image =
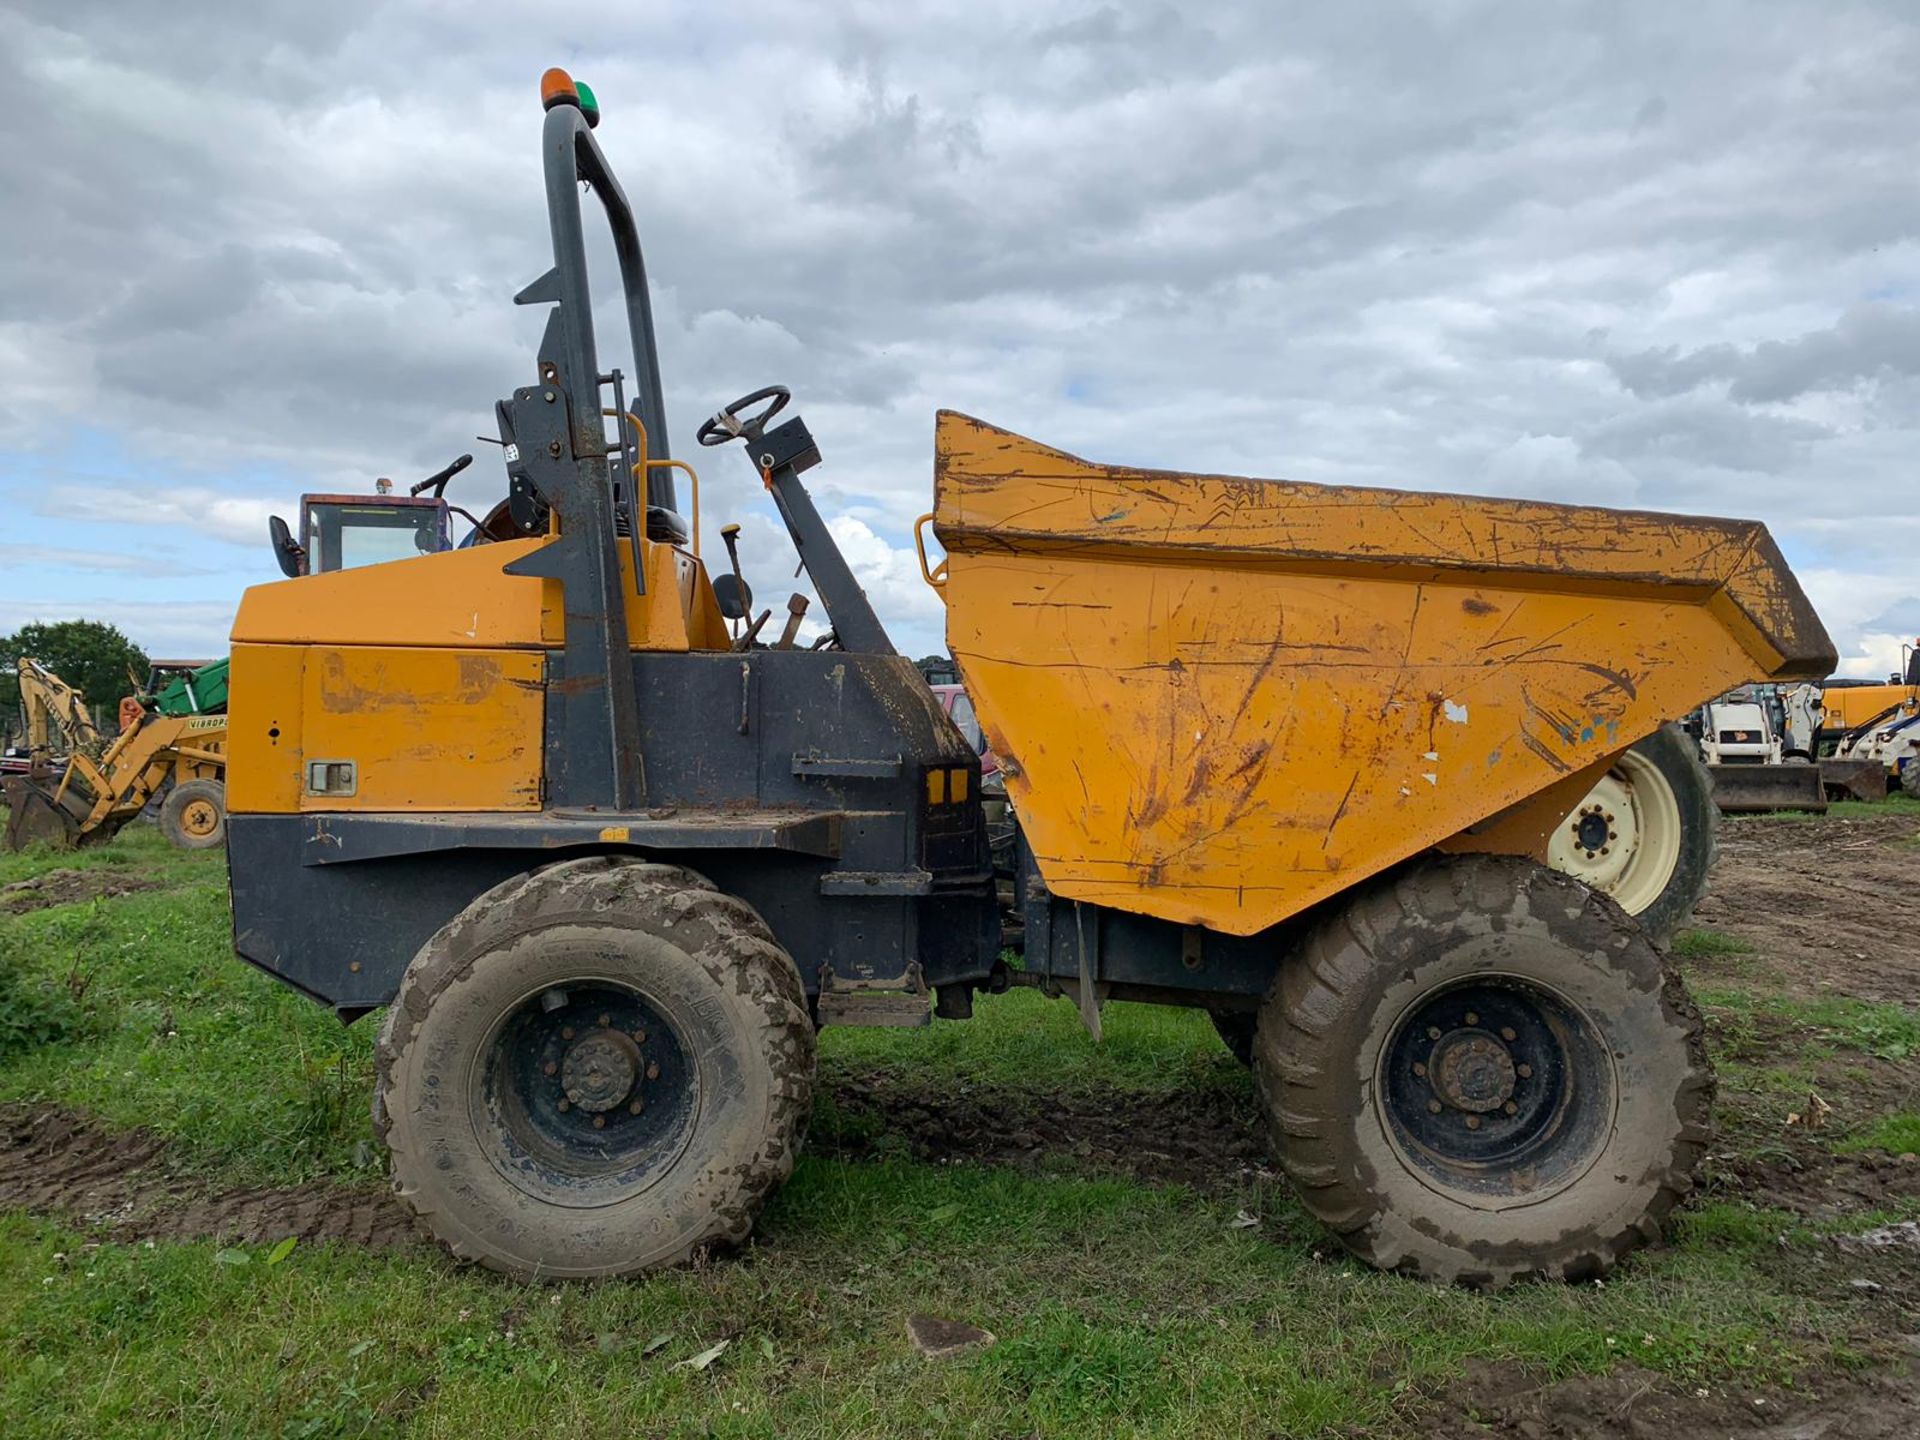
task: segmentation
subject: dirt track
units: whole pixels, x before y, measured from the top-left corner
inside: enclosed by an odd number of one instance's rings
[[[291,1187],[209,1191],[204,1180],[181,1172],[166,1156],[164,1141],[144,1130],[113,1132],[54,1106],[0,1106],[0,1209],[55,1214],[71,1222],[100,1227],[119,1239],[209,1239],[256,1244],[292,1235],[305,1240],[335,1240],[381,1249],[417,1243],[408,1212],[382,1187],[349,1187],[322,1181]]]
[[[1910,1365],[1867,1376],[1838,1378],[1830,1386],[1816,1379],[1808,1394],[1767,1394],[1728,1388],[1688,1389],[1629,1365],[1604,1375],[1549,1383],[1511,1365],[1477,1365],[1433,1403],[1417,1424],[1425,1440],[1484,1440],[1492,1436],[1531,1440],[1690,1440],[1734,1436],[1747,1440],[1909,1440],[1920,1423],[1920,1382]]]
[[[1909,814],[1855,820],[1753,818],[1724,821],[1712,889],[1697,908],[1697,924],[1740,937],[1755,946],[1755,958],[1775,980],[1805,997],[1832,994],[1910,1004],[1920,1001],[1920,862],[1920,817]]]
[[[50,871],[29,879],[0,885],[0,914],[17,914],[74,902],[121,895],[155,888],[156,882],[142,877],[104,869],[81,870],[70,869]]]

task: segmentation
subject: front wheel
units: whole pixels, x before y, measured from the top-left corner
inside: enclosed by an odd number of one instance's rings
[[[176,784],[168,793],[162,805],[158,823],[164,835],[174,847],[187,850],[217,848],[224,845],[226,837],[226,817],[223,782],[211,779],[192,779]]]
[[[1613,898],[1661,946],[1688,922],[1707,888],[1716,850],[1718,816],[1709,776],[1690,737],[1670,723],[1622,753],[1575,810],[1557,827],[1548,844],[1548,864]]]
[[[1357,1255],[1379,1268],[1493,1288],[1530,1274],[1572,1280],[1603,1275],[1626,1251],[1656,1236],[1705,1152],[1713,1087],[1698,1011],[1658,952],[1613,902],[1548,869],[1510,857],[1472,856],[1425,862],[1377,884],[1322,921],[1281,969],[1255,1031],[1255,1069],[1274,1145],[1303,1202]]]
[[[598,856],[554,865],[497,886],[434,936],[410,965],[379,1042],[375,1123],[390,1150],[395,1189],[454,1254],[522,1279],[612,1276],[685,1262],[704,1247],[743,1242],[765,1200],[790,1173],[810,1114],[815,1040],[797,970],[755,911],[687,870]]]

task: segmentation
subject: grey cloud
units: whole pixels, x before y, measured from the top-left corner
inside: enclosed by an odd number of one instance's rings
[[[1654,459],[1740,471],[1785,472],[1801,465],[1813,444],[1829,433],[1825,427],[1806,421],[1741,411],[1733,408],[1680,401],[1649,405],[1597,425],[1583,437],[1582,448],[1589,453],[1630,463]]]
[[[1865,623],[1863,628],[1869,632],[1888,633],[1910,637],[1920,637],[1920,594],[1908,596]]]
[[[1611,358],[1608,363],[1625,387],[1640,398],[1678,395],[1705,385],[1725,382],[1730,400],[1750,404],[1787,402],[1816,391],[1844,390],[1888,376],[1920,376],[1920,308],[1872,303],[1847,310],[1832,326],[1806,332],[1794,340],[1769,340],[1745,349],[1722,343],[1684,352],[1674,345]]]
[[[110,480],[122,493],[221,493],[244,504],[433,469],[489,428],[490,401],[524,378],[541,318],[506,301],[545,267],[533,77],[555,59],[597,84],[608,118],[599,133],[641,211],[677,452],[708,463],[707,524],[766,505],[741,467],[692,452],[691,427],[718,402],[772,379],[794,384],[828,455],[817,484],[898,553],[928,491],[931,410],[953,404],[1101,459],[1303,478],[1597,499],[1763,517],[1808,552],[1885,572],[1910,563],[1910,541],[1877,523],[1920,438],[1914,311],[1920,207],[1906,139],[1920,121],[1920,24],[1896,4],[1789,4],[1765,25],[1734,0],[1561,9],[1505,0],[1439,7],[1239,6],[1036,0],[846,7],[831,17],[759,0],[735,8],[726,31],[685,7],[307,5],[224,1],[126,22],[123,5],[37,2],[0,20],[0,437],[40,453],[103,421],[131,458]],[[500,482],[485,454],[455,492],[480,504]],[[192,528],[190,505],[156,523]],[[608,363],[624,362],[604,315]]]

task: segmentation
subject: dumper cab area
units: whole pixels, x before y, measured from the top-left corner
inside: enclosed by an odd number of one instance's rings
[[[1374,1263],[1471,1283],[1599,1272],[1650,1234],[1692,1181],[1711,1091],[1693,1010],[1645,931],[1594,885],[1545,865],[1557,842],[1603,870],[1627,835],[1680,825],[1612,775],[1673,716],[1744,679],[1825,674],[1832,648],[1761,525],[1099,466],[950,411],[936,419],[932,527],[946,558],[921,557],[981,732],[970,740],[889,637],[802,480],[824,451],[780,384],[723,404],[697,428],[698,446],[751,467],[819,600],[756,601],[749,572],[777,575],[794,557],[741,557],[734,526],[718,574],[700,553],[694,468],[672,454],[635,213],[597,142],[598,98],[558,69],[542,77],[542,149],[552,267],[515,297],[547,314],[529,373],[494,407],[504,495],[456,546],[439,505],[327,497],[273,537],[287,580],[248,590],[233,629],[228,718],[229,860],[237,953],[351,1020],[384,1006],[375,1115],[399,1192],[454,1253],[520,1277],[624,1275],[740,1242],[792,1164],[810,1112],[817,1027],[927,1024],[1013,982],[1072,999],[1097,1037],[1104,1000],[1157,1000],[1208,1008],[1255,1066],[1280,1158],[1349,1248]],[[582,188],[609,222],[633,369],[603,368],[587,277]],[[1017,827],[989,841],[981,753],[994,756]]]

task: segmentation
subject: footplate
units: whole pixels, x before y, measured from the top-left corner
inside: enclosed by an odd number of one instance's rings
[[[903,979],[886,981],[836,977],[829,965],[821,968],[817,1009],[818,1025],[913,1028],[930,1025],[930,997],[919,963],[910,964]]]

